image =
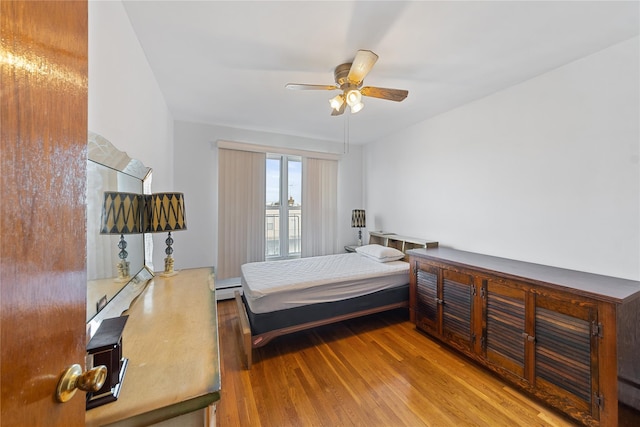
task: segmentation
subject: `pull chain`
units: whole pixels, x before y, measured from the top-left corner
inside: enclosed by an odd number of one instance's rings
[[[345,113],[344,130],[343,135],[344,143],[344,147],[343,149],[345,155],[349,152],[349,137],[350,139],[349,130],[349,115]]]

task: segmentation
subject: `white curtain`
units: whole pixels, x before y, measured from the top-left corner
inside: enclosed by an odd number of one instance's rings
[[[217,278],[221,280],[240,276],[240,266],[246,262],[265,261],[265,199],[266,185],[265,181],[266,167],[266,154],[262,153],[224,149],[219,149],[218,168],[219,172],[218,205],[219,209],[218,230],[218,262],[216,274]]]
[[[302,167],[302,257],[326,255],[336,253],[337,229],[337,176],[338,166],[337,161],[304,157]]]

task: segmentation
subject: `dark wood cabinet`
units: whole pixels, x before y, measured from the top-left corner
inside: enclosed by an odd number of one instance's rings
[[[410,314],[418,329],[440,340],[498,374],[503,378],[546,402],[586,425],[617,426],[618,386],[618,366],[631,365],[640,349],[638,325],[617,321],[624,318],[635,318],[631,313],[640,310],[640,282],[584,273],[443,248],[409,250],[411,269]],[[617,346],[617,336],[631,336],[636,345]]]

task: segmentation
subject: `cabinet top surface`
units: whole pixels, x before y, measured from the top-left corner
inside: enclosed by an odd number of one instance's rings
[[[220,377],[216,303],[214,293],[212,268],[183,269],[175,276],[167,278],[156,276],[127,312],[129,319],[122,335],[122,355],[130,360],[118,400],[87,411],[86,426],[103,425],[136,417],[157,416],[163,417],[165,412],[179,414],[184,403],[197,401],[202,408],[219,399]]]
[[[493,273],[500,276],[507,276],[512,279],[519,280],[534,281],[539,284],[562,290],[569,290],[591,298],[618,303],[626,302],[640,297],[640,281],[636,281],[572,270],[481,254],[440,247],[429,249],[414,249],[407,252],[411,256],[438,261],[443,261],[472,269]]]

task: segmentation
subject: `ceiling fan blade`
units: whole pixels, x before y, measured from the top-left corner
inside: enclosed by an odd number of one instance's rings
[[[351,66],[347,79],[349,83],[359,86],[372,68],[378,58],[378,55],[371,51],[367,50],[358,50]]]
[[[347,104],[345,101],[338,110],[332,109],[332,111],[331,115],[334,116],[342,115],[344,112],[346,108]]]
[[[286,88],[294,90],[334,90],[339,89],[337,86],[333,85],[319,85],[303,84],[299,84],[289,83],[285,85]]]
[[[373,97],[383,99],[399,102],[403,100],[408,96],[408,90],[393,89],[374,87],[364,87],[359,90],[363,96]]]

